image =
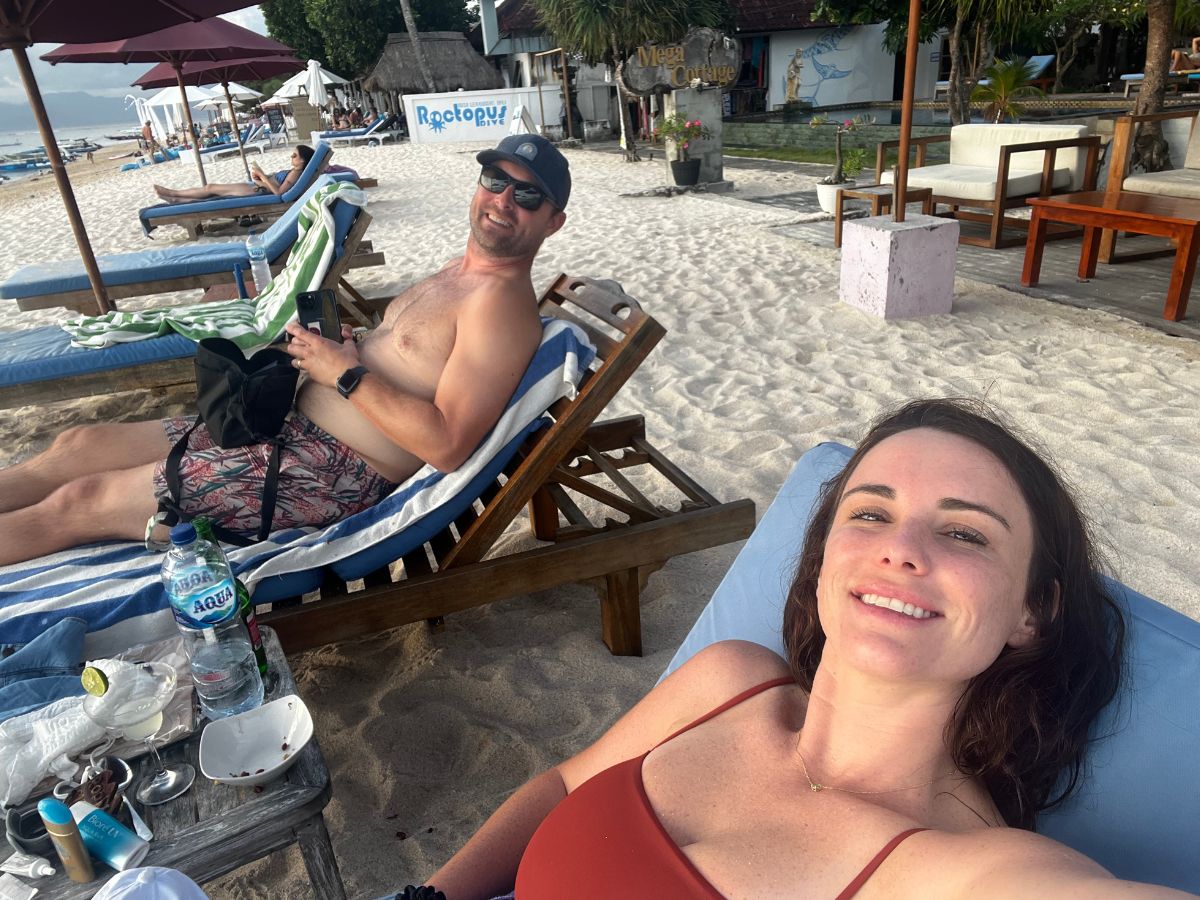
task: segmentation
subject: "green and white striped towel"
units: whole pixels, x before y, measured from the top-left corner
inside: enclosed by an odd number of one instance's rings
[[[255,299],[243,299],[130,312],[116,311],[100,316],[82,316],[68,320],[63,326],[71,337],[73,346],[98,348],[165,335],[173,330],[196,342],[207,337],[224,337],[236,343],[248,357],[276,340],[287,323],[296,319],[296,297],[298,293],[318,289],[333,261],[335,225],[332,210],[335,200],[361,207],[367,203],[364,192],[349,182],[335,182],[319,189],[305,204],[298,217],[298,240],[292,249],[286,266]]]

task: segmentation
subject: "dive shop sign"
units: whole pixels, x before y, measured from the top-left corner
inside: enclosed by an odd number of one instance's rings
[[[640,94],[648,94],[658,87],[676,90],[691,87],[696,80],[705,85],[724,87],[733,84],[738,74],[741,60],[738,42],[711,28],[692,28],[680,43],[670,45],[648,44],[640,46],[626,62],[623,74],[627,87]]]

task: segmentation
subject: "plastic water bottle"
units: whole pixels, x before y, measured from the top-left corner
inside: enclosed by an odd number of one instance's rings
[[[257,294],[262,294],[272,279],[269,263],[266,257],[266,246],[263,236],[256,232],[252,231],[247,234],[245,244],[251,266],[251,270]]]
[[[161,576],[190,660],[193,678],[202,710],[211,720],[247,711],[262,705],[264,691],[246,626],[239,614],[236,586],[229,565],[220,547],[198,537],[193,524],[183,523],[171,529],[171,547],[163,564]]]

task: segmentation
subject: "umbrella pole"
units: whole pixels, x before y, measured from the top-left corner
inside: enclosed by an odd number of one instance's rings
[[[86,271],[94,293],[100,315],[111,311],[112,307],[102,280],[96,259],[79,210],[41,95],[33,75],[24,45],[11,46],[23,84],[26,90],[51,167]]]
[[[251,176],[239,127],[237,121],[232,98],[229,88],[228,82],[222,82],[231,119],[231,124],[246,174],[248,179],[253,180]]]
[[[894,181],[893,214],[895,223],[905,222],[905,200],[907,188],[908,165],[914,102],[917,55],[919,51],[920,0],[910,0],[904,81],[902,97],[902,114],[898,149],[899,159]]]
[[[183,79],[181,63],[175,62],[173,65],[181,95],[187,130],[187,140],[184,145],[190,144],[193,150],[200,177],[201,185],[208,185],[203,163],[199,150],[199,146]]]

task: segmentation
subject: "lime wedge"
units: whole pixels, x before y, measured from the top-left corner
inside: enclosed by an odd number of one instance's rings
[[[102,670],[93,666],[89,666],[84,668],[81,674],[81,679],[82,685],[88,694],[99,697],[104,695],[109,688],[108,678]]]

